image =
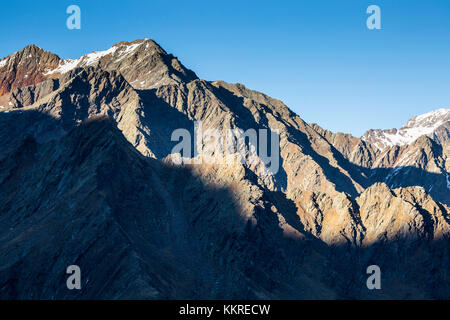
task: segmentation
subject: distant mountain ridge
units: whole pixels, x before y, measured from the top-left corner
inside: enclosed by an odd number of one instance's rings
[[[442,108],[411,118],[401,129],[392,129],[388,130],[372,129],[363,134],[362,139],[372,144],[381,150],[387,147],[391,147],[395,145],[400,146],[413,143],[416,140],[421,136],[425,135],[439,142],[443,142],[450,138],[450,109],[446,108]]]

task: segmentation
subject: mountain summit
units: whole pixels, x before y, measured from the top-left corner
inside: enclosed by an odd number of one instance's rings
[[[120,42],[105,51],[95,51],[74,60],[68,59],[62,59],[57,56],[34,45],[27,46],[20,51],[0,60],[0,96],[5,94],[15,89],[38,83],[51,78],[57,78],[68,72],[78,68],[98,65],[107,71],[115,70],[120,72],[130,84],[137,89],[150,89],[169,84],[179,84],[183,82],[189,82],[198,78],[194,72],[184,67],[177,58],[163,50],[155,41],[148,39],[143,39],[130,42]]]

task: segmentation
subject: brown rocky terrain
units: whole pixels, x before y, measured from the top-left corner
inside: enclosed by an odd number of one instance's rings
[[[449,144],[442,133],[437,140],[424,136],[409,144],[381,149],[367,140],[325,130],[314,124],[307,124],[280,101],[237,84],[201,80],[153,41],[146,39],[120,43],[105,51],[92,53],[75,60],[50,59],[44,68],[32,63],[18,74],[13,67],[0,69],[0,78],[3,88],[0,116],[0,285],[2,298],[108,298],[233,298],[237,299],[260,298],[324,299],[347,298],[449,298],[450,278],[445,268],[450,255],[449,180]],[[279,170],[273,174],[260,159],[243,163],[174,165],[173,161],[171,133],[180,127],[192,132],[196,121],[202,121],[203,128],[232,129],[269,129],[280,138]],[[83,291],[71,292],[65,288],[65,266],[79,264],[84,274]],[[371,264],[378,264],[383,272],[382,290],[367,290],[365,269]],[[33,61],[52,55],[34,46],[24,49]],[[24,82],[24,74],[34,74],[32,82]],[[17,54],[7,57],[8,65]],[[252,153],[250,144],[245,152]]]
[[[10,92],[14,89],[36,84],[50,78],[45,73],[57,67],[61,61],[59,57],[34,45],[30,45],[19,51],[1,60],[0,61],[0,96]]]

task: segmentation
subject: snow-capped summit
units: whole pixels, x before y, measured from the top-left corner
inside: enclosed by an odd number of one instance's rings
[[[436,128],[442,124],[450,119],[450,109],[444,108],[436,110],[420,115],[414,117],[409,120],[403,128]]]
[[[388,130],[374,129],[369,130],[360,138],[372,144],[381,150],[395,145],[402,145],[411,144],[421,136],[425,135],[439,142],[450,138],[450,109],[446,108],[442,108],[424,114],[413,117],[400,129],[392,129]]]

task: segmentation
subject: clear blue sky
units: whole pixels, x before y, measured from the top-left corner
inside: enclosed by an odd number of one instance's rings
[[[409,117],[435,109],[450,106],[450,0],[380,0],[364,1],[360,0],[234,1],[171,1],[163,0],[93,1],[30,1],[16,0],[2,3],[0,25],[2,32],[0,56],[5,56],[31,43],[58,54],[64,58],[74,58],[94,50],[103,50],[120,41],[151,37],[204,79],[243,83],[249,88],[264,92],[283,101],[307,122],[316,122],[330,130],[348,132],[358,136],[369,128],[389,128],[401,126]],[[82,30],[71,30],[66,29],[66,8],[71,4],[80,5],[82,12]],[[366,9],[371,3],[381,7],[382,30],[369,31],[366,27]]]

